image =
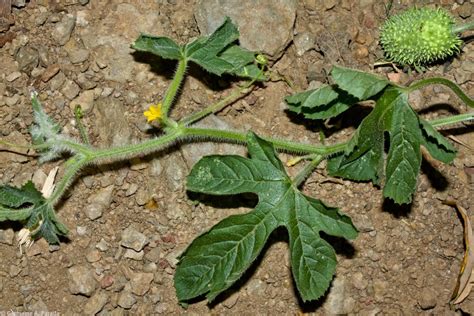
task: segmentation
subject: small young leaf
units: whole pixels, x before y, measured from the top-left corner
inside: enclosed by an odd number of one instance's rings
[[[324,85],[317,89],[310,90],[292,95],[285,98],[286,103],[291,111],[302,114],[309,119],[325,119],[334,117],[345,111],[358,101],[357,99],[349,95],[347,92],[327,85]]]
[[[61,128],[56,122],[45,113],[37,97],[37,93],[33,91],[31,98],[34,115],[34,124],[30,128],[30,133],[34,144],[48,146],[43,149],[38,150],[41,154],[39,161],[40,163],[55,159],[60,155],[63,150],[64,149],[56,144],[67,137],[60,134]]]
[[[320,231],[333,235],[351,239],[356,237],[357,231],[348,217],[340,214],[337,209],[329,208],[319,201],[302,194],[293,184],[287,174],[272,145],[249,132],[248,144],[250,159],[238,156],[209,156],[202,159],[194,166],[188,178],[188,189],[197,192],[220,195],[254,192],[258,195],[259,201],[254,210],[246,214],[230,216],[193,241],[181,257],[175,275],[175,286],[179,302],[185,302],[205,294],[210,301],[240,278],[260,253],[270,233],[279,226],[285,226],[289,233],[293,275],[303,301],[318,299],[327,290],[335,270],[336,260],[334,249],[318,235]]]
[[[422,140],[422,144],[429,152],[432,157],[436,159],[445,163],[449,163],[452,162],[456,155],[457,151],[451,143],[437,131],[433,127],[431,124],[421,119],[420,120],[420,124],[422,131],[423,138]]]
[[[331,72],[331,75],[334,81],[338,86],[340,88],[346,91],[357,98],[362,101],[366,100],[380,92],[389,84],[389,81],[368,73],[347,68],[342,67],[334,66]]]
[[[132,44],[132,48],[136,50],[141,51],[152,53],[165,59],[179,60],[183,58],[180,46],[171,39],[167,37],[154,36],[150,35],[141,34],[137,40]]]

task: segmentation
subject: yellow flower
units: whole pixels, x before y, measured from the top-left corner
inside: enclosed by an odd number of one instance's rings
[[[146,117],[148,122],[154,121],[154,120],[158,119],[158,120],[162,118],[162,104],[160,103],[155,104],[157,105],[150,105],[148,110],[144,112],[144,116]]]

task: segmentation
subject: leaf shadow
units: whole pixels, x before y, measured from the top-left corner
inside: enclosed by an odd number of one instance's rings
[[[186,70],[187,74],[183,81],[182,85],[184,85],[187,77],[188,76],[192,77],[197,80],[210,89],[217,92],[229,89],[233,84],[242,80],[241,78],[228,74],[224,74],[220,77],[207,71],[193,62],[189,62]],[[173,60],[168,60],[147,52],[136,51],[132,53],[132,55],[137,63],[147,64],[150,66],[150,70],[157,75],[162,77],[166,80],[172,80],[176,69],[177,61]],[[180,89],[175,99],[178,100],[183,89]],[[254,85],[261,85],[257,81]]]
[[[156,55],[150,53],[138,51],[131,52],[131,54],[135,61],[135,62],[143,64],[148,64],[150,67],[150,71],[158,75],[163,77],[168,80],[171,80],[173,77],[177,63],[176,61],[172,60],[168,60]]]
[[[421,166],[421,170],[427,177],[432,187],[437,191],[444,191],[448,188],[449,183],[446,177],[434,166],[427,160],[423,158]]]
[[[315,132],[323,131],[325,136],[328,137],[347,128],[357,128],[365,117],[372,111],[373,107],[361,104],[356,104],[337,116],[330,119],[326,123],[322,120],[314,120],[305,118],[303,114],[299,114],[286,109],[284,110],[291,122],[297,125],[303,125],[308,131]]]
[[[446,112],[450,114],[459,114],[459,110],[452,105],[447,103],[434,103],[418,111],[418,114],[422,115],[425,114],[430,113],[443,111]]]
[[[406,218],[412,210],[413,208],[413,203],[405,204],[398,204],[396,203],[392,200],[388,198],[385,198],[382,204],[382,210],[383,212],[387,212],[391,214],[396,218],[398,219],[403,217]]]

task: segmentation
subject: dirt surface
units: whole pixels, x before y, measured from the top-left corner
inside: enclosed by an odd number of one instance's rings
[[[428,157],[424,160],[413,205],[397,206],[383,200],[380,189],[369,183],[356,183],[327,177],[324,170],[317,171],[306,182],[303,190],[350,215],[361,233],[354,242],[334,240],[339,263],[330,293],[317,302],[303,303],[298,299],[289,268],[287,235],[284,230],[276,231],[261,257],[241,281],[212,305],[199,301],[184,309],[178,305],[173,286],[173,276],[177,257],[194,238],[228,215],[248,211],[249,207],[230,208],[192,201],[185,190],[184,179],[192,164],[188,151],[177,148],[136,160],[85,170],[56,211],[70,230],[69,240],[64,240],[59,247],[50,247],[40,239],[25,253],[20,252],[13,234],[22,228],[15,223],[1,223],[0,228],[0,311],[54,311],[64,314],[274,314],[314,313],[319,314],[407,315],[422,314],[448,315],[474,312],[474,295],[452,310],[448,303],[455,284],[463,254],[463,228],[455,209],[442,203],[447,199],[453,199],[472,213],[474,159],[468,146],[474,146],[474,133],[469,126],[460,125],[445,132],[456,137],[459,153],[453,164],[443,165]],[[29,142],[28,126],[33,122],[28,90],[33,86],[38,92],[47,112],[59,122],[67,133],[78,137],[71,108],[77,101],[86,107],[84,122],[94,145],[102,146],[130,142],[152,137],[143,115],[143,109],[163,96],[174,66],[160,62],[152,67],[142,55],[122,55],[114,44],[122,40],[131,43],[141,30],[137,25],[145,27],[147,32],[176,38],[183,43],[199,34],[194,17],[194,1],[35,1],[12,10],[12,25],[0,35],[0,137],[16,142]],[[372,67],[383,55],[378,44],[378,29],[386,15],[383,1],[298,1],[294,34],[310,34],[315,43],[302,52],[292,42],[272,67],[294,83],[294,89],[283,82],[270,82],[219,113],[216,120],[235,128],[252,130],[259,134],[320,144],[319,131],[322,127],[328,144],[347,140],[369,107],[359,107],[324,126],[306,121],[284,110],[283,97],[327,81],[326,73],[334,63],[383,75],[394,74],[393,67]],[[227,84],[191,68],[172,116],[179,117],[218,99],[229,91]],[[0,182],[20,185],[31,178],[40,186],[47,173],[62,161],[39,165],[35,158],[2,151],[0,155]],[[424,76],[441,75],[458,82],[469,95],[474,95],[474,47],[472,41],[464,46],[459,56],[429,69]],[[432,87],[410,96],[416,109],[431,118],[468,110],[448,90]],[[458,19],[473,20],[474,2],[435,0],[428,3],[444,7]],[[392,14],[412,5],[429,1],[393,1]],[[400,83],[406,83],[423,74],[400,74]],[[245,153],[242,149],[209,146],[210,150]],[[76,17],[74,29],[67,35],[68,17]],[[141,241],[134,250],[126,246],[129,238]],[[280,155],[284,161],[290,156]]]

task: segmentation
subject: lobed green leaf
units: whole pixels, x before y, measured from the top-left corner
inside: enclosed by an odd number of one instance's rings
[[[338,66],[334,66],[331,71],[331,75],[334,81],[341,89],[346,91],[360,100],[366,100],[382,91],[389,83],[389,81],[368,73]]]
[[[337,116],[347,110],[354,104],[358,102],[358,100],[340,89],[328,85],[324,85],[319,88],[292,95],[285,98],[286,103],[291,111],[302,114],[309,119],[326,119]]]
[[[249,158],[234,156],[209,156],[202,159],[195,165],[187,179],[188,189],[197,192],[219,195],[237,194],[246,192],[258,194],[259,201],[254,210],[246,214],[231,216],[222,221],[193,241],[181,257],[175,275],[175,287],[179,301],[183,302],[204,295],[211,301],[240,278],[260,253],[271,232],[279,226],[285,226],[289,233],[293,275],[299,291],[304,301],[317,299],[327,291],[335,269],[336,261],[334,249],[320,237],[319,232],[323,231],[328,234],[348,238],[356,238],[357,231],[348,217],[340,214],[337,209],[328,207],[318,200],[306,196],[297,189],[288,176],[272,145],[249,132],[248,138]]]
[[[132,44],[132,48],[138,51],[148,52],[166,59],[179,60],[183,58],[180,46],[171,39],[167,37],[156,36],[141,34],[137,40]]]
[[[410,203],[415,190],[421,163],[421,145],[425,146],[433,157],[444,162],[451,162],[456,152],[452,145],[428,123],[420,119],[410,106],[406,93],[395,87],[388,87],[378,99],[372,112],[363,120],[347,147],[343,155],[331,158],[328,163],[328,171],[332,175],[354,180],[371,180],[377,185],[385,178],[384,195],[399,204]],[[389,150],[384,171],[384,148],[386,131],[390,136]]]

